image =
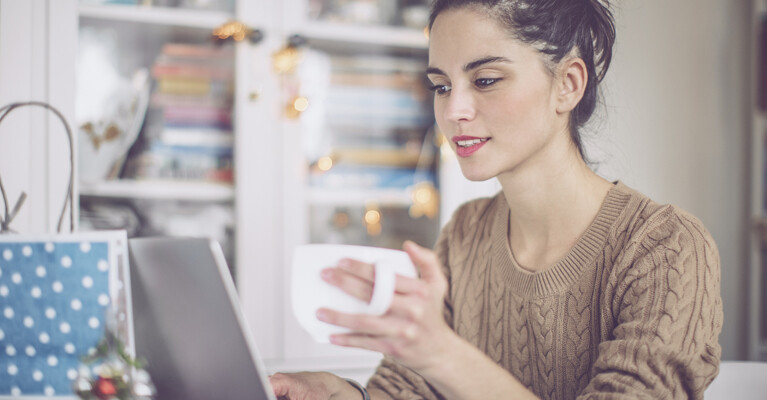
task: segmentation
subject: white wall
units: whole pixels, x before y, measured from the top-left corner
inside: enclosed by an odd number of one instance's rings
[[[747,230],[749,170],[748,166],[750,65],[749,0],[616,0],[617,36],[614,59],[604,86],[605,104],[600,111],[608,117],[595,127],[598,132],[587,146],[594,160],[602,163],[596,170],[608,179],[619,179],[660,202],[677,204],[700,218],[712,234],[719,247],[722,265],[722,286],[725,322],[721,339],[724,359],[746,358],[747,328]]]

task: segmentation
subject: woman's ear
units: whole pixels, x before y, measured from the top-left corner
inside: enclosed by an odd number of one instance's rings
[[[564,60],[560,66],[559,83],[559,92],[557,96],[557,112],[562,113],[566,113],[571,111],[575,108],[582,98],[589,78],[585,63],[580,57],[571,57]]]

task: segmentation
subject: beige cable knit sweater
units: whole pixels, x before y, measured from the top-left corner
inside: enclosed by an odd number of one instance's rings
[[[436,248],[450,283],[446,304],[446,317],[455,332],[477,347],[543,399],[675,399],[702,398],[704,390],[717,374],[721,349],[717,341],[722,325],[719,257],[715,243],[699,220],[676,207],[658,204],[618,181],[609,192],[595,219],[568,254],[553,266],[537,273],[526,272],[517,265],[511,253],[507,236],[510,212],[502,192],[490,199],[475,200],[462,206],[443,230]],[[442,399],[419,375],[389,359],[384,359],[367,386],[387,392],[394,399]]]

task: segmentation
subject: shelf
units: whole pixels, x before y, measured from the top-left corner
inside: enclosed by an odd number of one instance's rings
[[[217,183],[170,181],[119,181],[98,182],[96,183],[80,183],[79,194],[83,196],[109,198],[138,199],[172,200],[199,201],[203,202],[212,201],[231,201],[235,198],[233,185]]]
[[[365,25],[343,25],[321,22],[311,22],[298,29],[297,33],[311,40],[330,42],[341,44],[371,45],[378,47],[399,48],[419,50],[428,50],[428,39],[422,30],[409,28]]]
[[[364,205],[369,202],[374,202],[379,205],[398,206],[408,206],[412,205],[411,190],[393,189],[348,190],[309,188],[307,201],[313,205],[328,205],[359,206]]]
[[[163,7],[110,4],[111,5],[80,5],[79,10],[80,18],[86,18],[124,22],[129,22],[181,27],[208,29],[213,29],[232,19],[232,15],[226,12]]]

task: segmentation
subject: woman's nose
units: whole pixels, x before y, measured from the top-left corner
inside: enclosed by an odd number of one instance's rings
[[[476,114],[476,111],[474,101],[471,95],[464,90],[453,88],[448,97],[446,98],[445,103],[444,116],[449,122],[456,123],[464,122],[472,120]]]

